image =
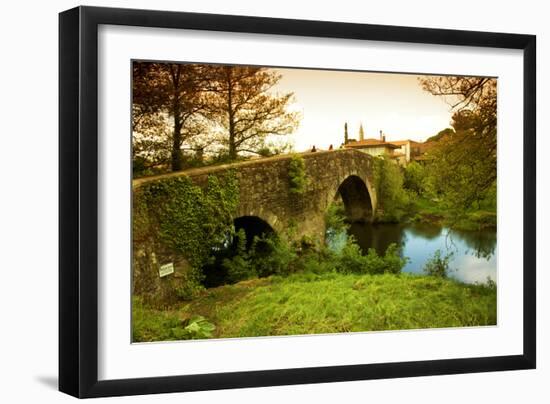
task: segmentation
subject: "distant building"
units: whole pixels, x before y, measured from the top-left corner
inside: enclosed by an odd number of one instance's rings
[[[408,140],[402,140],[392,141],[388,142],[400,148],[394,151],[394,155],[398,159],[400,164],[404,166],[408,164],[412,160],[421,155],[421,143],[407,139]]]
[[[361,124],[359,134],[360,140],[351,139],[347,139],[346,135],[344,141],[345,139],[344,147],[346,148],[355,149],[367,154],[380,157],[385,156],[385,157],[394,158],[394,151],[400,148],[400,146],[392,145],[394,144],[385,141],[385,137],[380,130],[380,139],[364,139],[364,132]]]
[[[424,152],[422,143],[407,139],[406,140],[386,141],[386,137],[381,130],[379,139],[369,138],[371,139],[364,139],[364,133],[362,125],[360,127],[359,135],[359,140],[348,138],[347,129],[347,123],[345,126],[345,134],[343,148],[355,149],[373,156],[379,157],[384,156],[393,159],[402,166],[406,166],[411,160],[421,160]]]
[[[369,154],[373,156],[384,156],[394,158],[394,150],[399,149],[400,147],[384,141],[376,139],[365,139],[361,141],[349,141],[344,147],[358,150],[365,153]]]

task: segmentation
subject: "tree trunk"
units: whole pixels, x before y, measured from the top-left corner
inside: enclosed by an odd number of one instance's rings
[[[228,151],[230,160],[235,160],[237,157],[237,153],[235,140],[235,120],[232,99],[233,94],[232,93],[233,88],[232,87],[232,83],[231,70],[227,70],[228,99],[227,97],[228,106],[227,104],[229,123],[229,149]]]
[[[183,166],[183,158],[181,150],[181,133],[182,125],[181,118],[179,115],[179,108],[175,108],[176,110],[174,116],[174,128],[171,161],[171,165],[172,171],[177,171],[182,170]]]
[[[181,150],[182,137],[181,132],[183,124],[180,114],[180,105],[179,101],[181,65],[170,65],[170,71],[173,89],[173,98],[172,111],[174,118],[174,123],[173,138],[171,156],[171,165],[172,171],[178,171],[183,169],[183,158]]]

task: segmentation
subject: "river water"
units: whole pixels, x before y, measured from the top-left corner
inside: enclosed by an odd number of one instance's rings
[[[497,279],[496,238],[496,229],[487,229],[479,231],[458,231],[432,224],[363,224],[357,223],[351,225],[349,231],[356,239],[360,247],[365,253],[370,248],[375,248],[379,255],[384,253],[389,244],[396,243],[402,246],[402,255],[410,259],[402,271],[422,274],[425,262],[439,249],[442,257],[449,253],[453,253],[450,263],[450,276],[465,283],[486,282],[488,277],[496,283]]]

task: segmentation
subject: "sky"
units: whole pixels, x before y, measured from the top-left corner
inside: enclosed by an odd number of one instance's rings
[[[277,68],[276,71],[283,76],[273,90],[281,93],[294,92],[295,102],[290,109],[300,111],[302,115],[300,126],[291,137],[296,151],[308,150],[314,145],[319,149],[327,149],[331,143],[336,148],[344,141],[344,122],[348,123],[349,138],[358,138],[359,126],[362,122],[366,138],[378,138],[380,129],[386,136],[386,140],[408,140],[423,141],[450,126],[452,111],[443,97],[433,95],[423,90],[419,84],[417,75],[361,72]]]

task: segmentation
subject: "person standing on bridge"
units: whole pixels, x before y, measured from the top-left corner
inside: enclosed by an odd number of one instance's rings
[[[314,144],[311,150],[311,152],[316,152],[316,148]]]

